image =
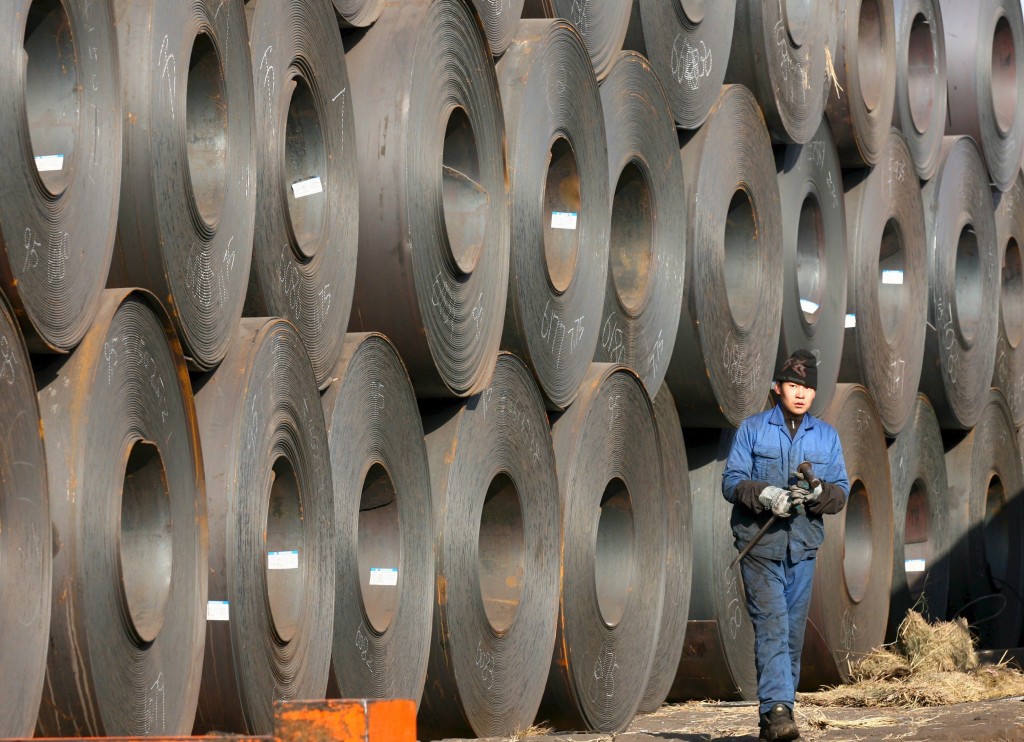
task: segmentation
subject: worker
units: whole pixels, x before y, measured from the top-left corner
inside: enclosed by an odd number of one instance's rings
[[[766,741],[798,739],[799,735],[793,712],[806,620],[810,601],[816,554],[824,539],[823,515],[838,513],[844,508],[850,490],[841,445],[836,429],[808,413],[817,389],[817,358],[807,350],[797,350],[779,366],[772,387],[778,402],[773,409],[746,418],[735,433],[723,475],[723,496],[733,504],[731,524],[737,550],[744,549],[771,517],[776,519],[740,563],[747,607],[754,629],[754,652],[758,686],[760,739]],[[799,470],[805,461],[814,469],[812,479]]]

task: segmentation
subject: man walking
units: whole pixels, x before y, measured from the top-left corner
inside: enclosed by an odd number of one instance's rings
[[[771,517],[775,520],[740,563],[747,603],[755,634],[755,661],[758,681],[760,740],[796,740],[800,734],[792,715],[817,551],[824,539],[823,515],[842,511],[850,490],[840,442],[835,429],[808,413],[815,395],[817,372],[815,356],[806,350],[797,350],[778,368],[773,389],[779,401],[775,408],[744,419],[735,435],[723,475],[723,495],[733,506],[731,524],[737,550],[746,547]],[[813,467],[813,478],[799,470],[806,461]]]

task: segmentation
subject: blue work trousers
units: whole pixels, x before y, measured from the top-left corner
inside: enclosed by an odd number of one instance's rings
[[[755,639],[755,660],[761,713],[767,713],[776,703],[783,703],[792,710],[800,672],[800,662],[816,560],[812,558],[793,563],[788,554],[784,560],[769,559],[749,554],[740,562],[749,614],[753,623]]]

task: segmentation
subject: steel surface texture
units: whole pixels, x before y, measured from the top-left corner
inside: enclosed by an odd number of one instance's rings
[[[616,55],[621,50],[629,24],[632,0],[525,0],[522,13],[523,18],[564,18],[576,26],[584,41],[598,80],[603,80],[608,73]]]
[[[361,28],[370,26],[378,19],[383,10],[386,0],[333,0],[333,5],[338,18],[339,25],[343,28]]]
[[[504,54],[516,33],[516,29],[522,14],[524,0],[472,0],[473,6],[482,24],[489,48],[493,56],[498,57]]]
[[[994,189],[995,219],[1000,271],[999,325],[992,385],[1003,392],[1008,402],[1015,427],[1024,427],[1024,326],[1024,234],[1024,175],[1018,175],[1013,187],[1005,193]]]

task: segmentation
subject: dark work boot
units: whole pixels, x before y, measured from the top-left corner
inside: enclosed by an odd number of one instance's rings
[[[792,712],[785,704],[775,704],[769,712],[761,715],[759,742],[772,742],[786,740],[794,740],[800,737],[799,731],[793,719]]]

